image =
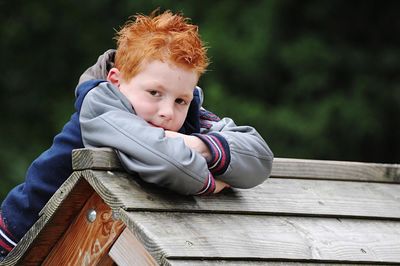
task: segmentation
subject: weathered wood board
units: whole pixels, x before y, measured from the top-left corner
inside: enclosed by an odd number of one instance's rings
[[[40,218],[25,235],[15,248],[11,252],[4,261],[0,263],[1,266],[18,265],[40,265],[50,251],[67,229],[69,225],[84,205],[89,196],[93,194],[94,190],[85,179],[81,178],[81,174],[75,171],[69,178],[53,196],[40,214]]]
[[[181,259],[232,260],[241,260],[245,259],[266,261],[275,259],[324,261],[377,263],[394,263],[400,261],[400,223],[391,221],[301,217],[293,217],[254,215],[180,213],[131,212],[123,212],[124,220],[128,227],[143,244],[146,248],[160,263],[164,260],[177,258]]]
[[[125,229],[115,243],[111,249],[109,253],[110,257],[119,265],[126,265],[154,266],[159,264],[155,260],[147,251],[144,247],[142,243],[137,239],[129,229],[125,228]],[[126,255],[129,254],[129,256]]]
[[[237,189],[228,189],[219,194],[210,196],[185,196],[148,184],[125,172],[115,151],[109,148],[77,150],[73,152],[73,166],[75,171],[40,212],[40,218],[19,244],[0,265],[49,265],[70,263],[108,265],[172,265],[176,266],[225,265],[373,265],[400,265],[400,165],[275,158],[271,178],[261,185],[249,190]],[[86,209],[95,206],[102,214],[100,224],[93,227],[85,222]],[[117,229],[112,232],[113,224]]]
[[[320,179],[345,180],[380,182],[393,182],[400,183],[400,165],[392,164],[365,163],[359,162],[334,161],[324,160],[310,160],[300,159],[278,158],[274,158],[272,175],[275,177],[303,178]]]
[[[389,164],[369,163],[341,161],[319,160],[293,159],[289,158],[274,158],[271,177],[303,178],[312,179],[322,179],[364,181],[373,182],[390,182],[400,183],[400,164]],[[95,149],[78,149],[73,151],[73,166],[75,170],[84,170],[88,169],[97,170],[115,170],[124,171],[115,151],[110,148],[99,148]]]
[[[400,184],[314,180],[292,179],[280,179],[276,178],[268,180],[258,187],[248,190],[237,189],[227,190],[218,195],[205,197],[195,197],[181,196],[175,193],[139,182],[127,174],[122,172],[84,171],[84,176],[97,192],[102,195],[105,200],[110,206],[119,207],[128,210],[154,210],[238,213],[291,214],[313,216],[330,216],[339,217],[343,216],[360,217],[381,217],[393,219],[400,219]]]
[[[74,265],[94,265],[98,264],[111,247],[125,227],[121,221],[113,219],[112,211],[96,193],[93,193],[74,221],[69,227],[60,240],[59,240],[45,260],[41,265],[48,266],[58,264],[65,265],[69,264]],[[89,211],[93,213],[92,220],[88,219]]]

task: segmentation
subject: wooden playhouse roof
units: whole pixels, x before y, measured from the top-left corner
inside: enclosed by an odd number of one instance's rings
[[[233,265],[366,264],[400,264],[400,165],[330,161],[287,159],[278,158],[274,160],[272,177],[260,186],[248,190],[234,189],[226,190],[217,195],[202,197],[182,196],[141,182],[124,172],[113,149],[77,149],[73,154],[74,172],[50,200],[40,213],[40,218],[18,245],[0,265],[63,265],[68,263],[90,265],[212,265],[216,264]]]

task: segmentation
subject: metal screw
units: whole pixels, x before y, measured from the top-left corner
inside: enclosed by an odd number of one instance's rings
[[[89,209],[87,213],[87,220],[91,223],[93,223],[96,219],[97,214],[95,210],[93,209]]]
[[[118,211],[113,210],[112,213],[112,218],[115,222],[116,221],[120,220],[120,215]]]

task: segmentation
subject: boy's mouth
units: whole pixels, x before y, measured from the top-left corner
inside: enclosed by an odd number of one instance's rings
[[[165,129],[163,127],[156,125],[151,122],[147,121],[148,124],[153,127]]]
[[[151,122],[147,121],[148,124],[154,127],[160,127],[156,125]]]

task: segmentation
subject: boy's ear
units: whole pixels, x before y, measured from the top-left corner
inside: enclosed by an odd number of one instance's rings
[[[107,76],[107,80],[117,87],[119,87],[121,79],[121,75],[120,71],[116,68],[111,68]]]

